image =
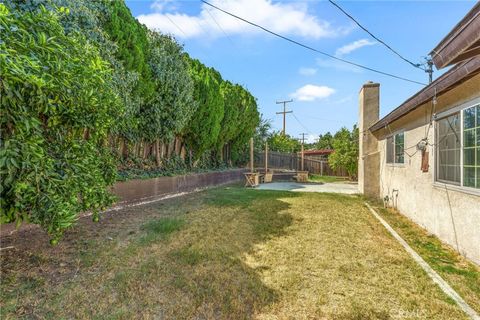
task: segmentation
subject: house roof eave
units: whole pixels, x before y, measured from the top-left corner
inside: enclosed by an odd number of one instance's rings
[[[414,110],[421,105],[431,99],[436,95],[439,95],[449,90],[472,77],[478,73],[480,73],[480,55],[458,64],[411,97],[384,117],[372,125],[369,130],[373,132],[377,131],[383,128]]]

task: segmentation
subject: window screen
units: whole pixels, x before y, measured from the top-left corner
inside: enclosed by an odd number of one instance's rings
[[[395,163],[404,163],[404,133],[402,132],[403,133],[396,134],[395,137]]]
[[[464,136],[463,145],[463,185],[469,187],[480,188],[480,105],[479,105],[463,110],[463,132]]]
[[[386,162],[389,163],[404,163],[404,132],[396,134],[395,135],[387,138]]]
[[[393,136],[387,138],[387,163],[393,163],[394,161],[394,138]]]
[[[437,121],[437,180],[439,180],[455,184],[460,184],[461,179],[460,176],[460,154],[461,150],[460,131],[460,121],[459,112],[450,116]]]

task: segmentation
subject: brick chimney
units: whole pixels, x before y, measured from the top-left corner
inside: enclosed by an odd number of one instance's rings
[[[358,184],[359,192],[369,197],[380,198],[380,154],[378,148],[378,139],[368,130],[374,123],[379,120],[379,90],[380,84],[369,81],[362,86],[359,95],[359,149],[358,172]]]

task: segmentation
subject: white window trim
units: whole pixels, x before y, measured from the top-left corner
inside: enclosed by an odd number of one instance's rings
[[[385,161],[386,165],[390,167],[405,167],[405,151],[404,152],[404,159],[403,163],[395,162],[395,135],[403,133],[404,137],[404,150],[405,150],[406,140],[406,132],[403,128],[393,132],[385,138],[385,156],[386,154]],[[393,158],[394,162],[387,162],[388,154],[388,138],[391,138],[389,137],[393,137],[393,153],[394,151]]]
[[[464,128],[463,127],[463,110],[464,110],[477,105],[480,104],[480,97],[478,97],[465,102],[460,104],[440,113],[434,115],[434,132],[433,137],[434,143],[434,156],[435,154],[434,162],[433,187],[440,188],[450,190],[458,191],[470,194],[476,195],[480,195],[480,189],[471,187],[463,186],[464,173],[463,172],[464,168],[463,163]],[[452,115],[459,112],[460,118],[460,164],[460,185],[437,179],[438,167],[437,169],[438,149],[436,145],[438,120]]]

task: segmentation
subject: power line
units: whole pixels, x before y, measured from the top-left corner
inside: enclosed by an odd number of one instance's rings
[[[337,8],[355,23],[362,29],[369,34],[369,35],[382,44],[395,54],[400,58],[414,67],[420,69],[424,71],[427,71],[427,69],[421,67],[421,64],[412,62],[406,58],[404,57],[390,46],[370,32],[367,28],[362,25],[351,15],[345,11],[345,10],[332,0],[328,0],[329,2]]]
[[[166,16],[167,18],[180,32],[184,34],[185,37],[187,37],[187,35],[174,21],[170,18],[168,14],[165,14],[165,18]]]
[[[207,7],[206,9],[208,10],[206,10],[209,15],[218,27],[229,40],[232,44],[234,44],[232,39],[230,37],[221,26],[219,23],[214,17],[211,13],[209,9]]]
[[[305,132],[306,130],[308,134],[312,134],[312,132],[298,119],[294,113],[292,113],[293,116],[296,120],[303,128],[304,130],[305,128]]]
[[[409,79],[386,72],[375,69],[353,62],[343,59],[316,49],[307,45],[301,43],[297,41],[281,35],[262,26],[247,20],[229,12],[218,7],[204,0],[201,0],[201,2],[214,8],[220,11],[244,22],[261,29],[273,35],[307,49],[328,57],[348,64],[374,72],[380,74],[401,80],[422,85],[427,85],[424,83]]]

